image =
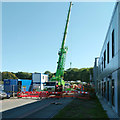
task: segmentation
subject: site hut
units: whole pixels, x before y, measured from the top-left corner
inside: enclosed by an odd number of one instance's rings
[[[107,101],[107,102],[120,117],[120,2],[117,2],[115,7],[113,13],[111,20],[106,37],[101,51],[98,63],[98,95],[102,97],[103,99],[103,100]]]
[[[4,79],[4,91],[11,94],[14,93],[12,92],[17,93],[19,90],[19,92],[32,91],[32,80],[24,79]]]
[[[44,89],[44,83],[47,82],[48,82],[48,75],[47,74],[39,73],[34,73],[32,74],[33,86],[33,90],[38,91],[40,91]]]

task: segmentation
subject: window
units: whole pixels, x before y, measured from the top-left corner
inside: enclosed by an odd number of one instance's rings
[[[101,73],[101,69],[100,66],[101,68],[100,63],[98,69],[100,74]]]
[[[114,79],[112,79],[112,87],[111,85],[112,89],[111,87],[112,99],[112,105],[114,106],[115,99],[114,101],[115,98],[114,93]]]
[[[103,84],[103,78],[102,80],[102,97],[104,93]]]
[[[114,29],[112,32],[112,59],[114,56],[115,49],[114,51],[115,47],[114,44],[115,46],[114,39]]]
[[[107,63],[109,63],[109,43],[108,41],[107,48]]]
[[[106,97],[106,82],[104,82],[104,86],[103,91],[104,92],[103,96]]]
[[[106,49],[104,52],[104,69],[106,66]]]
[[[102,58],[102,72],[103,70],[103,56]]]
[[[109,81],[107,81],[107,99],[109,102]]]
[[[99,82],[99,94],[101,94],[101,82]]]

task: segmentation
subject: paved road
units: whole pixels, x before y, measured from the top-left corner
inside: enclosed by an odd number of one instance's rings
[[[1,108],[3,109],[0,109],[0,113],[1,112],[12,109],[16,107],[17,107],[27,104],[35,102],[39,100],[40,99],[26,99],[18,98],[20,99],[14,98],[16,99],[13,98],[8,99],[0,100],[0,104],[2,107]]]
[[[49,98],[47,99],[42,100],[38,100],[35,102],[31,103],[21,106],[8,110],[2,112],[2,117],[5,118],[17,118],[17,120],[23,118],[28,118],[28,119],[32,118],[36,119],[34,118],[45,118],[49,119],[53,117],[56,113],[58,113],[60,109],[64,108],[68,103],[72,101],[73,98],[63,98],[59,99],[53,98]],[[56,104],[57,103],[59,104]]]

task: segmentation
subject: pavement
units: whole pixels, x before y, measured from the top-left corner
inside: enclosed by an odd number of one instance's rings
[[[62,98],[58,99],[54,98],[50,98],[46,99],[39,100],[23,99],[18,99],[14,100],[16,99],[5,100],[5,102],[3,99],[4,103],[4,108],[2,112],[2,116],[3,120],[9,118],[14,119],[12,118],[21,119],[26,118],[30,119],[33,118],[31,119],[44,118],[49,119],[53,117],[56,114],[69,103],[74,99],[72,98]],[[16,104],[16,108],[15,106]]]
[[[100,96],[97,96],[103,108],[106,112],[108,116],[109,119],[112,120],[116,120],[114,119],[120,120],[120,117],[116,114],[118,113],[114,113],[116,112],[109,106],[107,102],[103,100]]]
[[[0,111],[1,112],[12,109],[16,107],[17,107],[27,104],[31,103],[36,102],[41,99],[31,99],[27,98],[29,99],[25,98],[19,98],[19,99],[15,97],[15,98],[6,99],[2,100],[0,100],[0,104],[1,108]]]

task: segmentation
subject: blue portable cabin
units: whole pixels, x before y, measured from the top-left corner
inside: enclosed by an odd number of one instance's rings
[[[13,90],[16,94],[19,90],[20,92],[23,91],[32,91],[33,87],[33,83],[32,80],[24,79],[4,79],[4,91],[8,93],[13,93]]]
[[[24,79],[18,79],[18,88],[22,89],[19,91],[32,91],[33,85],[32,87],[33,83],[32,80]],[[20,86],[21,86],[21,87],[20,88]]]
[[[18,81],[17,79],[4,79],[4,91],[8,93],[12,93],[13,91],[16,92],[18,91],[18,85],[17,87]]]

